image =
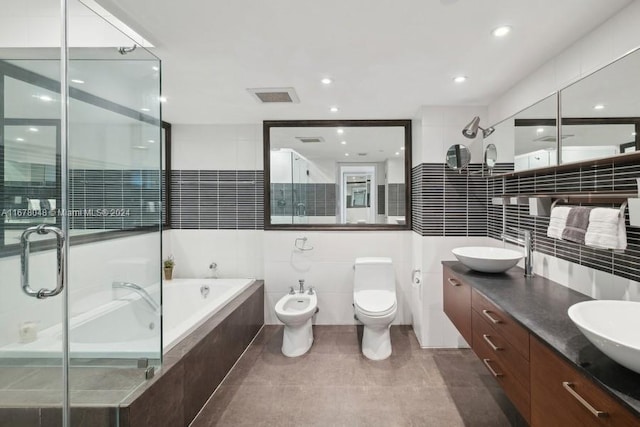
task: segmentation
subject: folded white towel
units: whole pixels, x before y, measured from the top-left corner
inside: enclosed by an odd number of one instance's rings
[[[585,237],[585,244],[596,248],[622,250],[626,249],[627,245],[627,241],[625,221],[624,217],[620,214],[620,210],[611,208],[593,208],[590,214],[589,223]]]
[[[547,232],[547,236],[553,238],[562,239],[562,234],[566,226],[566,222],[571,206],[557,206],[552,209],[550,217],[550,221],[549,226]]]

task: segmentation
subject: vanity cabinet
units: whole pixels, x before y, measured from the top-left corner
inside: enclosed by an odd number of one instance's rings
[[[454,273],[452,269],[444,265],[443,281],[444,311],[486,367],[527,422],[533,427],[572,427],[609,426],[614,427],[640,426],[640,418],[604,390],[534,335],[535,331],[526,328],[500,307],[465,281],[464,275]],[[468,281],[473,283],[473,276]]]
[[[556,355],[548,346],[537,339],[531,338],[531,423],[532,427],[543,426],[583,427],[596,426],[613,426],[617,427],[636,426],[640,425],[640,420],[634,416],[625,408],[565,361]]]
[[[443,307],[445,313],[466,341],[470,344],[472,343],[471,297],[471,287],[456,277],[449,269],[445,267],[443,275]]]

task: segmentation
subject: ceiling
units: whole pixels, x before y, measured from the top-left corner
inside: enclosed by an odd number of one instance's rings
[[[97,0],[100,4],[156,46],[152,51],[163,60],[163,93],[169,100],[163,107],[164,119],[174,123],[253,123],[268,119],[377,119],[412,118],[420,105],[486,105],[537,68],[628,4],[632,0],[535,0],[405,0],[398,2],[379,0],[288,0],[256,1],[240,0],[232,2],[192,0]],[[257,87],[294,87],[300,99],[298,104],[276,105],[259,104],[245,90]],[[495,27],[507,24],[513,27],[512,33],[501,40],[489,34]],[[466,82],[456,85],[451,79],[457,75],[469,76]],[[327,75],[335,81],[326,87],[319,80]],[[339,107],[338,113],[328,112],[331,105]]]

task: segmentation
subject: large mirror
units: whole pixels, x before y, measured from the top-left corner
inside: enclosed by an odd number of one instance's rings
[[[561,163],[569,163],[586,160],[613,156],[633,152],[639,147],[640,117],[640,101],[635,90],[640,84],[640,52],[636,51],[581,80],[561,91],[562,142]]]
[[[265,182],[265,228],[386,229],[410,228],[410,206],[411,120],[355,121],[264,121]]]
[[[523,110],[511,117],[493,126],[496,130],[484,141],[487,146],[493,144],[499,154],[495,162],[513,162],[513,171],[519,171],[557,165],[557,130],[556,126],[557,102],[557,95],[554,94]]]

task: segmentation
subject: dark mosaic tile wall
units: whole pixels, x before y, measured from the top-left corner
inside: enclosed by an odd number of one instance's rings
[[[406,190],[406,184],[398,183],[394,184],[388,184],[388,216],[405,216]],[[384,202],[384,190],[381,197]],[[381,187],[384,189],[384,186]]]
[[[386,192],[385,189],[385,185],[377,185],[377,214],[380,215],[385,215],[385,196]]]
[[[536,251],[563,259],[588,267],[640,282],[640,229],[629,227],[628,210],[626,215],[628,247],[623,253],[596,249],[574,243],[548,238],[546,234],[550,218],[529,216],[527,206],[506,205],[504,217],[502,206],[489,206],[488,236],[499,240],[503,219],[508,227],[517,227],[531,230],[534,234],[534,246]],[[515,194],[592,191],[637,191],[636,178],[640,178],[640,165],[628,165],[616,166],[610,164],[585,167],[572,171],[554,172],[522,177],[497,178],[489,180],[489,198],[505,194]]]
[[[263,229],[263,196],[264,174],[262,170],[171,170],[171,227],[177,229]]]
[[[412,168],[412,224],[413,231],[423,236],[486,236],[487,230],[487,190],[488,180],[481,175],[481,164],[471,164],[468,170],[461,173],[452,170],[442,163],[424,163]]]
[[[307,216],[336,216],[336,187],[335,183],[313,183],[307,184],[271,183],[271,216],[290,216],[303,214]]]
[[[72,169],[70,173],[69,188],[70,197],[69,208],[74,213],[70,218],[70,229],[128,229],[141,226],[158,225],[161,209],[160,200],[160,191],[161,181],[160,172],[156,170],[108,170]],[[85,215],[78,213],[86,209]]]

